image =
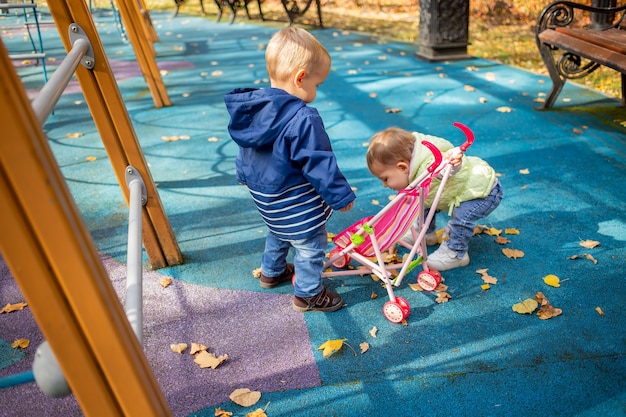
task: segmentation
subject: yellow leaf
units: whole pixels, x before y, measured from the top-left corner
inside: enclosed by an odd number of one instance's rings
[[[256,278],[260,278],[261,274],[261,269],[260,267],[255,269],[252,272],[252,276]]]
[[[327,357],[331,355],[335,352],[341,349],[343,345],[343,342],[347,339],[337,339],[335,340],[328,340],[317,348],[317,350],[323,350],[323,357]]]
[[[70,133],[66,134],[66,137],[69,138],[78,138],[83,136],[83,133],[77,132],[75,133]]]
[[[544,282],[548,285],[556,288],[560,287],[560,279],[556,275],[550,274],[543,278]]]
[[[583,241],[582,240],[579,244],[584,247],[587,248],[594,248],[601,244],[600,243],[599,241],[587,240]]]
[[[475,88],[473,86],[469,85],[465,85],[464,88],[465,91],[471,92],[475,91]]]
[[[30,341],[28,339],[24,339],[23,338],[19,339],[16,339],[11,345],[11,347],[15,349],[18,348],[24,349],[28,347],[30,345]]]
[[[0,311],[0,315],[2,313],[8,313],[16,311],[23,310],[27,305],[27,303],[25,303],[21,302],[21,303],[10,304],[10,303],[5,305]]]
[[[481,284],[481,288],[482,290],[486,290],[490,289],[490,285],[486,283],[482,285]]]
[[[181,343],[177,344],[171,344],[170,347],[173,352],[181,354],[187,349],[188,345],[185,343]]]
[[[261,397],[261,393],[257,391],[252,391],[247,388],[239,388],[232,392],[229,396],[230,399],[237,404],[243,407],[251,406],[255,404],[259,401]]]
[[[605,315],[603,311],[600,307],[596,307],[596,309],[595,309],[598,313],[599,315],[603,316]]]
[[[362,354],[366,352],[369,348],[369,344],[367,342],[363,342],[360,344],[361,352]]]
[[[198,364],[200,368],[206,368],[210,367],[210,368],[214,369],[228,359],[228,355],[226,354],[219,356],[221,357],[216,357],[215,355],[204,350],[201,350],[195,357],[194,362]]]
[[[514,228],[508,228],[506,229],[505,230],[505,234],[512,235],[519,235],[520,233],[520,231],[518,229]]]
[[[162,277],[164,278],[161,278],[159,282],[160,282],[161,287],[164,288],[168,287],[173,282],[171,278],[167,277]]]
[[[220,409],[222,408],[216,408],[214,416],[217,417],[232,417],[233,413]]]
[[[94,156],[89,156],[85,158],[86,160],[91,162],[96,160],[97,158]]]
[[[525,175],[529,174],[530,173],[529,169],[523,169],[519,171],[520,174]]]
[[[529,298],[525,300],[512,306],[513,311],[514,311],[520,314],[531,314],[536,310],[538,306],[538,302],[535,300]]]

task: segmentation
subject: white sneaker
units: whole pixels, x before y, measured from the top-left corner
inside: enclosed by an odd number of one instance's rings
[[[437,244],[438,242],[437,232],[431,232],[431,233],[427,233],[425,236],[425,241],[427,246],[433,246]],[[406,243],[410,246],[413,246],[415,243],[410,229],[401,239],[402,241]]]
[[[469,255],[466,253],[460,258],[457,257],[457,252],[447,247],[447,242],[443,241],[437,250],[435,251],[427,257],[427,265],[439,271],[444,271],[460,267],[463,267],[468,265],[470,261]]]

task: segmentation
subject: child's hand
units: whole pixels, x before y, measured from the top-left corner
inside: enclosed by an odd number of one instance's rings
[[[463,153],[458,146],[445,152],[444,157],[453,166],[458,166],[462,163]]]
[[[352,202],[351,202],[346,206],[343,208],[339,210],[342,212],[346,212],[353,208],[354,202],[353,200]]]

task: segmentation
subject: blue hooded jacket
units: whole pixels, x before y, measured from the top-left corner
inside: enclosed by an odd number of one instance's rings
[[[337,165],[337,161],[319,113],[300,99],[280,89],[272,88],[259,89],[257,88],[236,89],[224,96],[231,119],[228,128],[232,138],[240,147],[236,160],[237,180],[247,186],[262,217],[269,229],[281,239],[296,240],[313,236],[330,218],[332,211],[343,208],[355,199],[355,195]]]

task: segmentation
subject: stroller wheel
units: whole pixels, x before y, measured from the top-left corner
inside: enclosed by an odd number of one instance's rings
[[[383,308],[383,312],[386,318],[390,321],[394,323],[399,323],[403,321],[409,314],[405,315],[405,311],[398,302],[389,301],[384,304]]]
[[[429,269],[429,271],[423,271],[419,273],[417,278],[417,282],[420,287],[426,291],[432,291],[436,289],[439,285],[441,281],[441,274],[437,271],[433,269]]]
[[[344,255],[340,257],[337,259],[332,263],[334,267],[340,269],[344,268],[350,263],[351,259],[349,255],[345,254]],[[339,248],[335,248],[330,252],[329,257],[331,258],[335,256],[341,251]]]
[[[407,300],[401,297],[396,297],[396,301],[400,306],[403,311],[404,315],[404,318],[408,317],[410,313],[410,306]]]

